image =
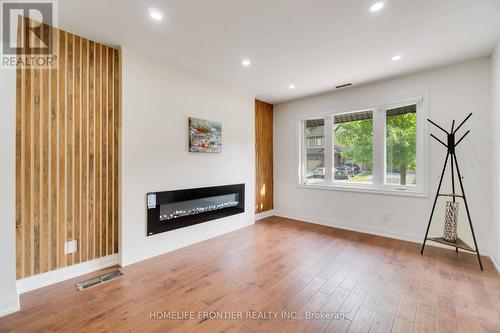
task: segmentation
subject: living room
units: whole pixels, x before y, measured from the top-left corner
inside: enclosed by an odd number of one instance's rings
[[[500,331],[500,130],[500,2],[495,0],[273,1],[147,1],[45,0],[41,1],[2,1],[0,148],[2,152],[0,198],[0,332],[88,331],[269,332],[494,332]]]

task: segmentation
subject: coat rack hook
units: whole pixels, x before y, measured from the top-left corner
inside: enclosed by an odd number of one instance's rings
[[[470,130],[468,130],[458,141],[455,145],[455,147],[459,145],[458,144],[470,133]]]
[[[451,133],[449,133],[443,128],[431,120],[429,119],[426,120],[444,132],[445,132],[447,135]]]
[[[469,120],[473,113],[470,113],[462,122],[455,130],[453,133],[455,133]]]
[[[430,134],[431,136],[432,137],[439,142],[444,146],[447,148],[449,147],[442,141],[438,138],[432,134]]]

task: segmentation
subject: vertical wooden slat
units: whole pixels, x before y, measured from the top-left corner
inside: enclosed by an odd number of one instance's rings
[[[31,221],[30,228],[30,258],[31,256],[30,265],[30,270],[34,275],[35,259],[35,251],[36,242],[34,234],[35,224],[35,213],[36,205],[35,197],[38,189],[35,185],[35,155],[37,147],[35,147],[35,143],[39,143],[35,139],[35,110],[36,94],[35,89],[36,85],[35,78],[35,68],[34,66],[30,72],[31,80],[30,113],[30,125],[29,129],[31,133],[30,136],[31,151],[30,162],[30,186],[31,190],[30,211],[29,217]],[[29,33],[29,42],[32,47],[35,43],[35,39],[32,33]]]
[[[55,68],[17,67],[16,72],[16,250],[17,261],[16,274],[19,279],[112,254],[118,252],[119,190],[119,101],[120,91],[119,51],[47,26],[42,26],[40,32],[46,37],[51,36],[57,61]],[[18,29],[18,40],[37,41],[27,28],[28,20],[21,20]],[[77,239],[77,252],[65,255],[65,242]]]
[[[59,173],[59,167],[58,128],[58,80],[59,78],[57,69],[51,69],[50,72],[51,111],[50,138],[50,158],[51,162],[50,169],[50,217],[51,251],[51,264],[50,269],[53,270],[58,268],[59,252],[58,243],[59,228],[58,217],[59,212],[58,207],[58,197],[59,189],[58,185]],[[59,57],[59,35],[57,29],[51,29],[52,39],[55,54]]]
[[[76,36],[74,38],[74,157],[73,155],[74,163],[74,173],[73,177],[74,181],[74,232],[73,239],[77,240],[77,249],[74,255],[74,264],[81,262],[81,232],[81,226],[80,222],[81,218],[80,212],[81,194],[81,148],[81,126],[80,107],[81,97],[80,88],[81,76],[80,72],[81,68],[80,61],[80,37]]]
[[[33,145],[33,187],[33,230],[33,258],[34,274],[40,274],[41,243],[42,244],[40,237],[41,235],[41,223],[40,219],[41,205],[41,181],[40,177],[41,167],[41,147],[40,124],[41,120],[40,109],[41,98],[40,89],[40,77],[41,71],[39,66],[34,66],[33,73],[33,120],[33,135],[32,139]],[[33,37],[34,46],[39,47],[38,39]]]
[[[118,162],[120,157],[119,152],[119,134],[120,100],[121,93],[120,82],[120,76],[121,78],[119,52],[115,50],[113,51],[114,57],[113,75],[114,77],[113,94],[114,98],[113,133],[114,137],[113,142],[113,164],[114,168],[113,175],[114,190],[113,207],[113,211],[114,241],[114,253],[118,253],[118,247],[119,213],[119,166]]]
[[[23,207],[24,213],[23,217],[24,225],[24,276],[29,276],[33,275],[32,262],[32,235],[31,230],[32,226],[31,207],[31,197],[32,193],[31,180],[31,161],[32,163],[31,155],[32,151],[31,130],[32,123],[31,119],[32,115],[31,107],[32,93],[32,70],[30,66],[24,69],[25,80],[24,99],[23,121],[24,143],[24,165],[23,169],[24,177],[24,198]],[[25,45],[29,43],[29,31],[27,26],[28,22],[24,21]]]
[[[101,157],[102,175],[101,173],[102,181],[102,224],[101,247],[101,257],[105,256],[107,252],[107,209],[108,205],[107,186],[107,111],[107,63],[108,65],[107,56],[107,47],[103,46],[101,49],[102,53],[102,76],[101,80],[102,88],[102,95],[101,99],[102,105],[102,113],[101,128],[102,132],[101,139]]]
[[[89,194],[88,198],[89,202],[89,207],[88,211],[89,217],[89,259],[94,259],[96,255],[96,247],[95,243],[96,237],[95,204],[95,188],[96,190],[95,181],[95,109],[95,76],[96,72],[95,67],[95,43],[91,41],[89,44]]]
[[[42,212],[41,216],[42,220],[42,228],[43,232],[41,236],[42,240],[41,249],[41,272],[45,272],[49,271],[50,252],[49,237],[49,166],[49,120],[50,116],[49,107],[50,90],[49,79],[49,69],[45,67],[41,71],[42,77],[41,85],[42,103],[42,107],[41,111],[42,119],[41,135],[42,155],[42,191],[41,195],[42,201]],[[50,32],[47,25],[42,25],[41,27],[44,40],[48,39]]]
[[[98,258],[101,256],[102,218],[101,210],[102,206],[101,193],[102,188],[101,177],[102,163],[101,152],[101,135],[102,131],[101,124],[102,105],[101,100],[101,67],[102,63],[101,58],[101,53],[102,47],[100,44],[96,44],[96,54],[95,65],[96,69],[95,82],[95,155],[96,164],[95,173],[96,174],[95,181],[95,212],[96,224],[95,247],[95,257]]]
[[[66,158],[67,180],[67,225],[66,242],[70,241],[74,239],[74,186],[73,182],[74,168],[74,158],[73,154],[74,148],[74,86],[74,72],[73,68],[74,62],[74,35],[66,33],[67,51],[66,81],[66,87],[67,91],[66,95],[67,129],[67,153]],[[67,264],[72,265],[74,261],[74,254],[71,253],[66,255]]]
[[[111,255],[113,252],[113,163],[113,112],[114,108],[113,93],[113,49],[107,48],[107,100],[107,108],[108,112],[107,117],[107,145],[108,149],[107,156],[107,181],[108,179],[107,190],[108,194],[107,207],[107,255]]]
[[[23,155],[23,142],[22,138],[23,134],[22,130],[23,128],[22,114],[24,109],[23,98],[25,96],[23,83],[24,79],[23,73],[26,72],[19,66],[17,66],[16,71],[16,255],[17,259],[16,272],[17,279],[22,278],[24,274],[23,237],[23,215],[22,202],[23,194],[22,169],[23,165],[22,161]],[[23,26],[23,21],[21,17],[19,17],[17,23],[17,47],[19,48],[22,44],[24,31]],[[18,51],[18,57],[22,52]]]
[[[88,95],[87,91],[88,79],[88,41],[82,38],[81,47],[81,72],[82,82],[81,86],[82,92],[81,96],[82,100],[81,114],[82,124],[81,128],[82,148],[81,155],[82,159],[81,164],[82,168],[81,179],[82,190],[81,217],[81,261],[83,262],[88,260],[88,235],[89,231],[88,226],[88,202],[87,198],[88,192],[88,160],[87,156],[88,152],[88,100],[87,102]]]
[[[59,65],[58,63],[59,81],[58,83],[59,87],[59,102],[58,115],[59,125],[58,129],[59,133],[59,186],[58,184],[59,192],[59,215],[58,219],[59,227],[59,238],[58,242],[59,262],[58,268],[65,267],[66,265],[65,245],[66,237],[66,227],[67,223],[66,214],[66,195],[67,191],[66,186],[66,162],[65,164],[66,155],[66,94],[66,33],[60,31],[59,36]]]

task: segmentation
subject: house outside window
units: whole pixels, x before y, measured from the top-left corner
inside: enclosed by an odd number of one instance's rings
[[[312,119],[304,122],[304,128],[305,138],[307,142],[306,155],[306,163],[305,168],[307,177],[311,183],[319,183],[323,182],[325,178],[324,157],[324,147],[316,145],[318,139],[324,140],[324,119]]]

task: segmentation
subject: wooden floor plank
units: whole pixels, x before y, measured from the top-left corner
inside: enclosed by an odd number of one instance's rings
[[[408,295],[403,294],[400,299],[400,301],[396,315],[398,317],[404,319],[408,321],[413,322],[415,321],[416,310],[417,300],[416,298]]]
[[[373,322],[370,328],[369,333],[381,333],[390,332],[393,326],[398,306],[400,296],[396,293],[388,293],[385,294],[377,311],[374,317]]]
[[[392,329],[391,333],[410,333],[414,332],[414,324],[411,322],[401,318],[397,317],[396,316]]]
[[[356,314],[348,328],[348,332],[353,333],[358,333],[369,332],[374,319],[380,305],[382,301],[382,296],[378,294],[368,293],[362,303],[359,310]]]

